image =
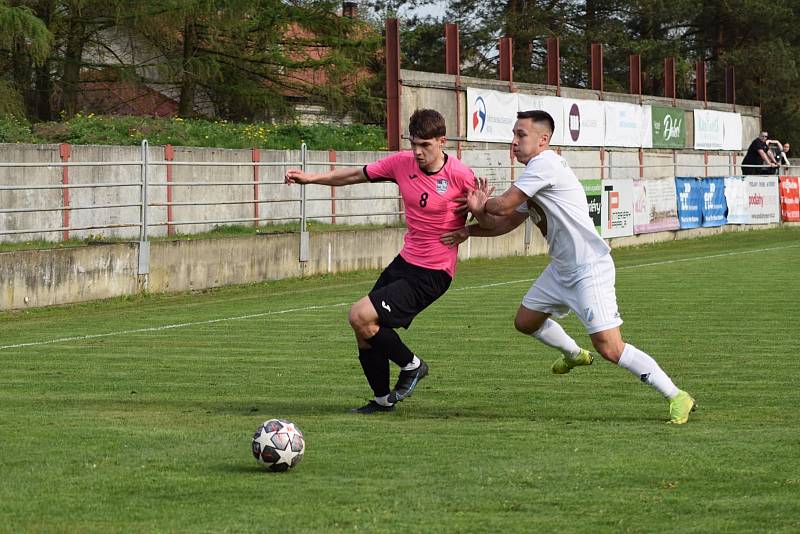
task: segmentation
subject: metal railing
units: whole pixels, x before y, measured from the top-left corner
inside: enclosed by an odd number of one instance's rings
[[[150,145],[146,140],[141,143],[139,160],[78,162],[0,162],[0,170],[11,168],[26,169],[36,168],[55,169],[62,171],[61,183],[0,185],[0,237],[61,234],[63,240],[77,232],[104,230],[134,229],[141,244],[150,241],[150,229],[166,227],[168,236],[178,227],[200,226],[204,228],[237,224],[251,224],[256,227],[289,221],[299,223],[301,238],[301,259],[308,256],[308,220],[333,221],[340,219],[378,218],[387,222],[400,222],[404,214],[401,198],[396,192],[365,195],[361,192],[344,197],[336,194],[336,188],[330,187],[327,195],[308,196],[308,186],[294,186],[297,195],[290,198],[262,197],[262,188],[284,184],[282,179],[264,179],[260,171],[264,169],[298,167],[304,170],[323,167],[363,166],[366,162],[345,162],[310,160],[305,144],[301,145],[299,159],[283,161],[179,161],[150,159]],[[738,154],[706,156],[703,163],[679,162],[676,154],[659,156],[665,161],[647,163],[625,164],[626,159],[616,162],[622,152],[602,151],[598,165],[572,165],[579,176],[587,171],[595,178],[634,178],[646,175],[679,176],[679,170],[698,170],[687,175],[701,176],[722,175],[739,175]],[[171,180],[169,171],[164,178],[152,176],[152,172],[182,168],[248,168],[253,170],[253,179]],[[138,168],[138,178],[111,182],[73,183],[67,178],[69,170],[104,168]],[[209,188],[253,188],[250,198],[231,198],[235,193],[223,198],[213,196],[214,190],[204,193],[202,197],[175,201],[169,193],[166,201],[156,200],[154,192],[164,188],[170,191],[194,191]],[[506,164],[469,166],[479,175],[489,174],[490,183],[499,189],[510,185],[524,167],[510,162]],[[206,206],[249,206],[253,216],[240,216],[230,210],[223,216],[173,218],[171,208],[197,208]],[[112,190],[119,198],[106,202],[87,202],[76,205],[69,201],[70,192],[88,191],[92,199],[102,190]],[[11,216],[56,213],[61,215],[61,224],[38,224],[22,225]],[[18,198],[12,203],[12,196],[47,191],[61,193],[45,197],[43,206],[22,205]],[[112,209],[105,221],[92,219],[84,224],[74,223],[69,214]],[[288,205],[290,210],[264,217],[259,207]],[[351,202],[361,207],[368,201],[375,205],[337,213],[336,207]],[[155,218],[153,211],[166,208],[167,218]],[[637,156],[635,152],[623,152],[628,162]],[[781,174],[790,174],[800,168],[783,168]],[[331,209],[324,210],[319,203],[330,203]],[[123,213],[128,217],[124,220],[112,220]],[[696,159],[704,154],[691,154]]]

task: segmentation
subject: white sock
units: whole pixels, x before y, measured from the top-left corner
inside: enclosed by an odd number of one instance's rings
[[[415,354],[411,362],[407,365],[401,368],[401,370],[405,371],[409,371],[417,369],[421,363],[419,359]]]
[[[385,396],[379,397],[375,397],[375,402],[380,405],[383,406],[392,406],[393,404],[388,401],[389,394]]]
[[[574,339],[567,334],[558,322],[548,318],[537,331],[531,335],[543,343],[560,351],[569,359],[573,359],[579,354],[581,349],[577,344]]]
[[[669,399],[673,398],[679,391],[667,374],[662,370],[658,364],[652,357],[630,344],[626,344],[618,363],[622,367],[628,370],[643,382],[649,385],[658,391],[664,396]]]

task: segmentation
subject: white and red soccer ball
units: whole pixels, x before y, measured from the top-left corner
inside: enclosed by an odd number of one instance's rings
[[[305,450],[305,442],[303,434],[297,426],[290,421],[281,419],[271,419],[261,424],[252,437],[252,453],[256,460],[271,471],[284,471],[297,465],[303,457]]]

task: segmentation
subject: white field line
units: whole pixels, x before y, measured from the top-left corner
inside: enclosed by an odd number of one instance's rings
[[[311,306],[243,315],[239,316],[213,319],[203,321],[189,322],[95,334],[81,336],[67,337],[43,341],[22,343],[7,345],[0,345],[0,350],[37,346],[68,342],[78,341],[148,332],[152,332],[232,321],[256,318],[300,312],[348,306],[350,302]],[[663,261],[617,267],[617,270],[624,270],[710,259],[740,255],[758,253],[800,247],[800,243],[784,246],[733,252]],[[524,279],[457,288],[452,289],[453,292],[457,291],[474,290],[523,283],[530,283],[533,279]]]

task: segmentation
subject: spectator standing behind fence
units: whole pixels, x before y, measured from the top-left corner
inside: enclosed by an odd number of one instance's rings
[[[791,163],[788,157],[790,150],[790,143],[783,143],[782,150],[779,159],[780,164],[787,167],[791,167]]]
[[[391,181],[397,184],[404,203],[408,230],[404,237],[404,245],[398,256],[383,270],[371,292],[350,307],[349,320],[356,337],[361,367],[375,397],[365,405],[350,411],[365,414],[394,411],[396,403],[411,395],[419,381],[428,374],[428,365],[409,349],[394,330],[400,327],[408,328],[415,317],[448,290],[455,272],[457,250],[440,243],[439,236],[443,233],[463,228],[466,220],[466,207],[458,211],[458,199],[462,199],[477,185],[473,171],[443,151],[446,139],[445,119],[436,110],[416,110],[409,121],[411,151],[399,152],[360,168],[340,168],[324,173],[307,173],[297,169],[287,170],[285,183],[339,185],[381,181]],[[390,391],[390,360],[401,368],[395,388]]]
[[[769,150],[767,142],[768,138],[768,132],[762,131],[758,137],[752,141],[742,162],[742,172],[746,175],[771,174],[773,168],[778,167],[778,163],[774,159]]]

